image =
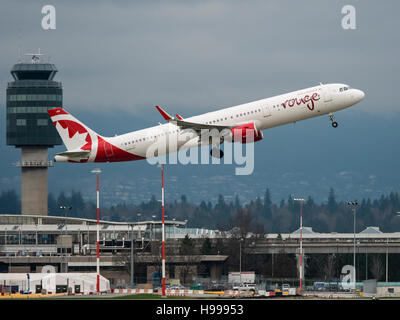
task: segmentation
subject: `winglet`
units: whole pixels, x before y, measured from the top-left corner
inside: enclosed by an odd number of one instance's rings
[[[182,118],[179,114],[176,114],[177,119],[179,120],[183,120],[183,116]]]
[[[173,120],[174,118],[172,117],[160,107],[158,106],[156,106],[157,109],[165,120],[170,121],[168,120]]]

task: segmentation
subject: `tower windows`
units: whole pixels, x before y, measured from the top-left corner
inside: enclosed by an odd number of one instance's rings
[[[16,119],[16,125],[19,126],[26,126],[26,119]]]

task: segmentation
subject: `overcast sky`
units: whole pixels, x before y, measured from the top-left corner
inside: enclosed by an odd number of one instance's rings
[[[5,156],[0,173],[3,178],[11,174],[5,164],[18,160],[19,154],[15,150],[5,146],[5,88],[12,79],[9,70],[18,60],[18,54],[40,50],[56,65],[59,71],[55,79],[63,83],[65,108],[98,132],[107,135],[129,131],[156,124],[162,120],[153,105],[163,105],[172,114],[178,112],[185,116],[192,116],[200,113],[251,101],[323,83],[338,82],[363,90],[367,95],[360,104],[336,115],[340,127],[333,134],[328,119],[308,120],[298,125],[297,130],[288,127],[274,129],[265,137],[275,137],[277,143],[291,141],[293,135],[318,133],[313,145],[310,141],[310,155],[316,145],[322,153],[327,140],[339,154],[345,153],[348,158],[339,158],[354,168],[358,166],[360,154],[339,148],[350,140],[340,140],[353,134],[354,144],[365,146],[361,165],[366,171],[378,176],[373,169],[385,170],[388,175],[398,168],[389,153],[383,155],[383,150],[393,149],[400,132],[396,119],[400,120],[398,99],[400,43],[399,1],[320,1],[121,1],[4,1],[0,2],[0,81],[1,151]],[[53,4],[56,9],[56,30],[42,30],[42,5]],[[356,8],[356,30],[343,30],[341,8],[348,3]],[[333,154],[326,166],[337,172],[350,171],[345,164],[337,165]],[[263,141],[257,152],[267,154],[271,142]],[[272,146],[279,157],[282,143]],[[306,174],[311,168],[300,167],[295,169]],[[286,173],[288,168],[274,168],[275,172]],[[0,187],[7,187],[7,179],[0,180]],[[309,163],[309,158],[303,156],[305,165]],[[382,162],[385,156],[389,162]]]
[[[35,51],[39,48],[52,59],[60,71],[57,77],[64,84],[64,105],[73,112],[80,109],[107,112],[122,110],[141,115],[157,104],[167,105],[171,112],[178,110],[186,115],[192,115],[221,106],[229,106],[326,82],[346,83],[367,92],[362,108],[379,115],[399,110],[395,98],[399,81],[399,40],[400,20],[398,16],[400,5],[398,1],[317,1],[149,1],[88,1],[84,2],[64,1],[2,1],[0,6],[1,78],[3,85],[10,80],[9,69],[17,60],[19,49],[22,53]],[[341,8],[346,4],[353,4],[356,10],[356,30],[344,30],[341,26]],[[41,9],[44,4],[53,4],[56,9],[56,30],[42,30],[41,25],[42,16]],[[381,101],[391,101],[383,107]]]

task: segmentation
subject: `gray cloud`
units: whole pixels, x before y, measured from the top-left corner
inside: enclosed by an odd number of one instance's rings
[[[16,60],[19,46],[25,52],[39,48],[49,55],[60,71],[57,78],[64,83],[64,103],[72,109],[100,110],[104,112],[126,111],[139,115],[147,112],[148,108],[156,104],[162,104],[190,115],[224,106],[228,106],[313,85],[319,82],[343,82],[365,90],[367,94],[362,110],[378,114],[398,111],[398,106],[394,104],[399,71],[397,60],[400,52],[397,33],[400,23],[395,14],[400,8],[397,1],[386,1],[384,6],[378,2],[342,1],[281,1],[277,2],[255,1],[248,3],[237,1],[218,1],[120,2],[98,1],[89,3],[53,1],[57,11],[57,30],[45,31],[40,28],[42,3],[3,1],[0,16],[0,38],[4,45],[0,49],[3,60],[0,68],[2,84],[10,80],[9,69]],[[357,9],[357,30],[346,31],[341,28],[341,6],[352,3]]]

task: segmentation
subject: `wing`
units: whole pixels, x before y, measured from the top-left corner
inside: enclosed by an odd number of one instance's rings
[[[171,120],[170,122],[174,123],[182,129],[191,129],[197,131],[199,131],[203,129],[207,129],[209,130],[216,129],[220,131],[224,130],[225,129],[230,129],[234,127],[235,126],[219,125],[211,125],[199,123],[184,121],[186,120]]]
[[[174,124],[182,129],[190,129],[195,131],[200,134],[201,130],[205,129],[209,130],[216,129],[219,131],[221,131],[225,129],[231,129],[237,126],[217,125],[212,125],[185,121],[179,114],[176,115],[178,119],[176,119],[168,114],[165,110],[158,106],[156,106],[157,110],[158,110],[165,120]]]

